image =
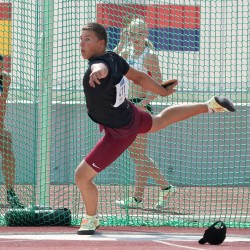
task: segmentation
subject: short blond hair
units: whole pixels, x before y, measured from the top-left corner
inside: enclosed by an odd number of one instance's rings
[[[141,31],[146,32],[148,32],[148,28],[146,23],[144,19],[142,18],[134,18],[136,19],[131,19],[133,20],[129,23],[128,28],[129,32],[130,31],[137,28]],[[145,42],[145,44],[146,46],[152,48],[153,50],[154,46],[153,43],[148,39],[146,37]]]

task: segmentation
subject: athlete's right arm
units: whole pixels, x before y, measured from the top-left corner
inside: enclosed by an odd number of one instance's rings
[[[89,82],[91,87],[95,87],[96,84],[101,84],[100,79],[105,78],[108,74],[108,68],[106,64],[102,63],[95,63],[91,65],[91,73],[89,77]]]

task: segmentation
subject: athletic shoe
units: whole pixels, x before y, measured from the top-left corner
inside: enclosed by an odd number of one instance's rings
[[[175,187],[171,185],[170,185],[168,189],[166,190],[161,190],[159,194],[159,198],[158,202],[155,206],[155,209],[159,209],[163,208],[167,205],[167,201],[168,197],[176,192],[176,187]]]
[[[126,200],[120,200],[115,201],[115,205],[116,204],[122,208],[131,208],[129,209],[136,208],[141,208],[142,206],[142,202],[138,202],[133,198],[135,197],[130,197]]]
[[[81,225],[77,232],[78,235],[90,235],[94,234],[96,230],[100,225],[99,219],[94,216],[86,216],[86,217],[82,219]]]
[[[21,203],[19,199],[15,193],[12,189],[8,190],[7,191],[7,202],[10,204],[11,208],[22,209],[24,209],[24,205]]]
[[[213,111],[211,112],[232,112],[236,111],[234,104],[228,99],[224,97],[220,97],[214,96],[216,97],[213,97],[207,102],[208,106],[209,109]]]

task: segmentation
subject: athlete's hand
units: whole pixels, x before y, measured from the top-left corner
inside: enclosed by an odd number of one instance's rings
[[[95,87],[97,83],[99,86],[100,82],[101,84],[100,79],[105,78],[108,74],[108,69],[106,65],[102,63],[96,63],[98,64],[93,64],[91,67],[92,72],[89,77],[89,83],[91,87]]]
[[[161,86],[165,88],[166,92],[161,96],[167,96],[171,95],[177,91],[178,90],[174,89],[178,84],[178,80],[176,79],[172,79],[170,80],[169,80],[161,84]]]
[[[102,75],[101,70],[96,70],[98,71],[95,71],[90,74],[90,78],[89,80],[90,86],[95,87],[95,84],[100,84],[100,80],[98,80],[102,78]]]

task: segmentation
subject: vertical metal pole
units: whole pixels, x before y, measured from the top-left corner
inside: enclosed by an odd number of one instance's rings
[[[250,15],[248,15],[247,30],[248,31],[247,34],[247,51],[246,49],[247,57],[247,73],[246,90],[246,94],[249,93],[250,88],[248,84],[250,81],[250,31],[249,33],[250,27]],[[247,5],[248,9],[248,13],[250,13],[250,4]],[[247,94],[245,98],[246,102],[247,100]]]
[[[53,0],[42,0],[39,2],[41,8],[37,10],[40,11],[40,22],[39,29],[40,35],[39,40],[39,44],[38,48],[40,49],[39,61],[39,65],[38,70],[39,71],[37,83],[38,83],[38,99],[37,97],[38,105],[38,113],[37,146],[37,166],[36,177],[37,181],[35,191],[36,189],[36,201],[40,205],[48,206],[49,204],[50,189],[51,149],[51,118],[52,100],[52,96],[53,52],[53,42],[54,2]]]

